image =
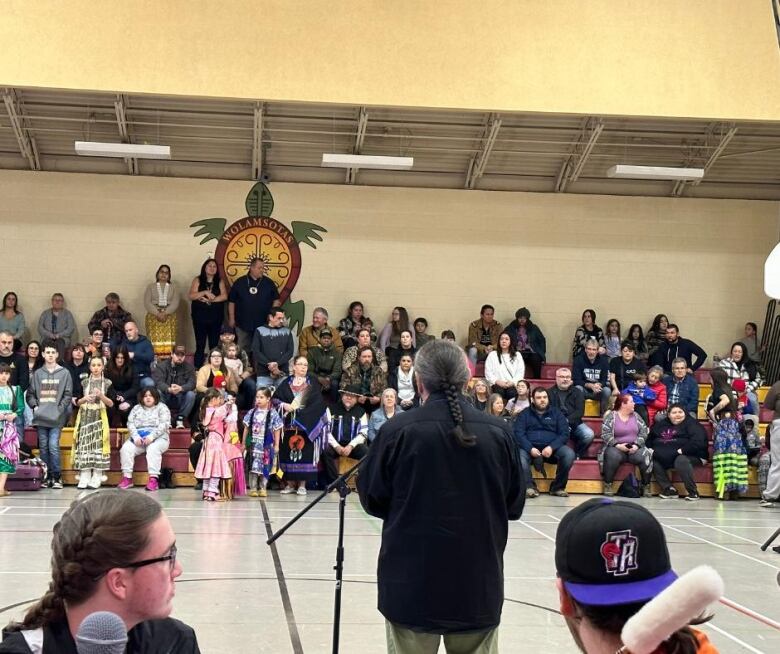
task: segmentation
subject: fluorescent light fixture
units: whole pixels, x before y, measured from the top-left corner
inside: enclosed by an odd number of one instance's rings
[[[75,150],[78,155],[86,156],[107,157],[132,158],[155,159],[171,159],[171,146],[142,144],[111,143],[76,141],[75,143]]]
[[[780,300],[780,243],[778,243],[769,255],[765,263],[764,272],[764,290],[766,295],[772,298]]]
[[[607,177],[612,178],[645,179],[658,180],[671,180],[675,181],[682,180],[701,180],[704,175],[704,168],[687,168],[652,166],[643,166],[619,164],[611,167],[607,171]]]
[[[339,154],[331,153],[323,153],[321,166],[325,167],[348,168],[360,168],[394,170],[408,170],[412,168],[414,161],[413,157],[378,156],[372,155]]]

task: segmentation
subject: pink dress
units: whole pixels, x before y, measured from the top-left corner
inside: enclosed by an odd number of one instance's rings
[[[195,477],[199,479],[208,479],[213,478],[228,479],[232,477],[231,469],[225,447],[230,441],[230,437],[226,422],[231,406],[224,404],[218,407],[207,407],[203,423],[207,430],[208,434],[200,455],[195,473]]]

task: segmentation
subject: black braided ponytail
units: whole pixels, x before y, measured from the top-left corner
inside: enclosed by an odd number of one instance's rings
[[[52,579],[45,594],[27,613],[21,623],[13,623],[8,626],[7,631],[35,629],[65,618],[65,603],[78,604],[87,600],[95,593],[101,577],[112,568],[123,566],[135,560],[148,544],[150,525],[161,516],[162,510],[158,503],[146,495],[116,490],[105,490],[73,503],[54,527],[52,545]]]
[[[421,348],[415,357],[415,373],[418,379],[429,393],[436,392],[444,392],[451,416],[455,424],[451,433],[462,447],[473,447],[476,443],[476,437],[466,430],[460,400],[463,390],[469,378],[469,371],[466,362],[466,356],[462,349],[450,341],[444,340],[435,340],[428,343]]]

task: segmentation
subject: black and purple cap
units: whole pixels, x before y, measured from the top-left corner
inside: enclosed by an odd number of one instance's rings
[[[639,504],[596,497],[567,512],[557,529],[555,559],[557,572],[569,594],[578,602],[586,605],[607,606],[647,601],[657,595],[677,579],[676,573],[672,570],[665,536],[661,525],[651,513]]]

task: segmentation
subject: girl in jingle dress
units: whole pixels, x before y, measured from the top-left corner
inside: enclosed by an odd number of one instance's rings
[[[103,376],[104,365],[102,357],[93,357],[90,361],[90,375],[83,383],[83,393],[77,402],[79,409],[74,428],[73,467],[80,472],[78,488],[83,489],[88,487],[94,489],[100,488],[104,472],[109,469],[110,441],[110,433],[107,409],[114,406],[115,393],[111,381]]]
[[[0,498],[8,496],[12,494],[5,489],[6,482],[8,475],[14,473],[19,459],[19,435],[15,422],[18,411],[21,411],[24,404],[23,396],[20,387],[9,385],[11,369],[7,364],[0,364]]]

